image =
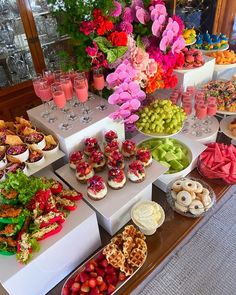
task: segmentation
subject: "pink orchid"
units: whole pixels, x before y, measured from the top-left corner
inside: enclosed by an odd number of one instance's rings
[[[135,114],[132,114],[132,115],[125,119],[124,122],[127,124],[132,124],[138,120],[139,118],[139,116]]]
[[[114,11],[112,11],[111,15],[114,17],[119,17],[121,15],[122,9],[122,4],[121,6],[120,2],[116,1],[113,1],[114,7],[115,7]]]
[[[124,119],[130,116],[130,114],[131,114],[129,110],[122,110],[120,109],[116,111],[112,113],[111,113],[109,117],[113,119],[114,120]]]
[[[132,2],[131,7],[137,8],[136,7],[138,6],[144,8],[144,5],[143,0],[132,0]]]
[[[133,26],[130,22],[124,21],[122,21],[119,26],[119,29],[122,31],[126,32],[128,34],[132,34],[133,30]]]
[[[122,110],[126,109],[131,111],[136,110],[138,110],[141,105],[140,101],[137,99],[132,99],[132,100],[125,102],[122,106],[121,104],[120,109],[124,109]]]
[[[158,21],[160,20],[154,20],[153,24],[152,25],[152,34],[157,37],[159,37],[163,28],[162,24]]]
[[[168,23],[165,30],[166,31],[170,30],[173,31],[175,37],[176,36],[177,36],[179,32],[179,24],[171,18],[169,18],[168,21]]]
[[[172,51],[173,55],[175,53],[180,53],[180,52],[185,46],[186,45],[185,40],[181,35],[173,44],[172,47]]]
[[[145,25],[150,19],[150,16],[148,12],[144,9],[140,7],[139,6],[136,10],[136,17],[137,19],[140,23]]]
[[[134,11],[130,7],[126,7],[124,10],[123,16],[123,20],[126,22],[132,23],[134,21],[135,15]]]
[[[158,4],[156,5],[155,5],[154,9],[151,10],[151,20],[154,21],[159,18],[160,15],[163,15],[165,18],[167,15],[166,7],[164,5]]]
[[[160,50],[165,51],[166,51],[166,50],[169,45],[169,40],[167,36],[165,36],[161,39],[160,44],[159,46]]]

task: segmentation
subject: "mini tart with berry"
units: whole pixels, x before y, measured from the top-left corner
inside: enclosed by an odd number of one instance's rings
[[[126,140],[122,143],[122,147],[121,151],[124,157],[127,158],[133,157],[136,153],[136,146],[135,142],[134,142],[131,140]]]
[[[104,149],[104,152],[107,157],[109,157],[110,154],[115,151],[119,151],[119,142],[117,140],[113,140],[113,141],[107,144]]]
[[[80,162],[85,160],[84,157],[83,153],[80,151],[76,151],[72,153],[69,158],[70,167],[73,169],[76,169],[77,164]]]
[[[93,168],[96,172],[98,171],[102,171],[106,166],[106,159],[104,154],[100,151],[96,151],[92,152],[89,158],[89,162]]]
[[[76,167],[76,178],[82,183],[86,183],[88,179],[94,176],[94,171],[91,165],[88,163],[84,161],[80,162],[79,162]]]
[[[128,174],[127,174],[130,181],[137,183],[144,181],[145,177],[145,170],[144,166],[142,162],[138,160],[136,160],[131,163],[130,164],[128,170]]]
[[[101,176],[95,175],[87,181],[87,195],[93,200],[97,201],[102,199],[106,196],[107,192],[107,189],[106,184],[104,180]]]
[[[105,138],[106,143],[110,143],[114,140],[117,140],[118,138],[117,133],[115,131],[111,130],[109,131],[107,131],[104,136]]]
[[[144,166],[145,167],[149,167],[152,163],[152,155],[150,151],[146,149],[142,148],[141,148],[137,150],[136,155],[136,159],[142,162]]]
[[[124,169],[125,166],[124,159],[123,155],[118,151],[115,151],[113,152],[109,155],[107,165],[109,169],[116,168],[120,169]]]
[[[90,154],[94,151],[100,150],[100,148],[98,144],[98,142],[96,138],[90,137],[92,138],[86,138],[85,141],[84,145],[85,145],[84,149],[84,153],[88,156],[90,156]]]
[[[122,169],[114,168],[110,170],[109,169],[108,176],[108,185],[113,189],[119,189],[123,188],[126,182],[126,177],[124,171]]]

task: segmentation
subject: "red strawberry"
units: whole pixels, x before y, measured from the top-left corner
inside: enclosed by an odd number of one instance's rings
[[[111,284],[109,284],[107,292],[107,294],[110,294],[114,292],[115,290],[115,286]]]
[[[97,286],[98,285],[103,285],[101,284],[105,281],[103,281],[103,277],[102,276],[98,276],[96,279]]]
[[[65,286],[63,290],[63,295],[69,295],[70,293],[70,289],[69,288]]]
[[[91,290],[90,289],[88,285],[88,282],[84,282],[86,283],[83,283],[81,287],[81,291],[87,293]]]
[[[109,274],[113,274],[116,273],[116,269],[112,266],[110,265],[109,264],[105,270],[105,272]]]
[[[106,259],[103,260],[98,264],[104,268],[106,268],[108,265],[108,263]]]
[[[89,275],[90,277],[95,278],[98,276],[97,272],[90,272]]]
[[[81,286],[79,282],[74,282],[72,286],[71,287],[71,291],[74,292],[78,292],[79,291]]]
[[[90,291],[89,295],[99,295],[100,293],[99,289],[98,288],[97,286],[96,288],[94,288]]]
[[[89,280],[89,275],[83,271],[83,272],[80,273],[80,281],[83,283],[88,280]]]
[[[96,267],[98,265],[95,259],[91,259],[90,262],[92,264]]]
[[[101,253],[97,256],[96,261],[99,262],[105,259],[105,255],[104,255]]]
[[[118,276],[119,281],[123,281],[127,278],[126,277],[125,273],[121,272],[119,272],[119,278]]]
[[[90,278],[88,284],[90,288],[95,288],[97,284],[97,282],[95,278],[91,278],[91,280]]]
[[[93,272],[95,270],[95,266],[92,262],[91,264],[91,261],[87,263],[85,267],[85,271],[88,272]]]
[[[116,285],[118,280],[117,276],[115,275],[117,274],[109,274],[108,276],[107,274],[105,278],[106,280],[109,284],[113,284]]]
[[[80,282],[80,274],[81,273],[77,274],[74,280],[76,282]]]
[[[68,279],[67,283],[65,284],[65,288],[66,287],[70,288],[73,284],[74,283],[74,279],[73,278],[69,278],[71,279]]]
[[[105,282],[103,282],[99,287],[100,292],[102,292],[106,290],[107,290],[107,286]]]
[[[105,271],[101,268],[97,268],[97,271],[96,269],[98,276],[102,276],[102,278],[105,274]]]

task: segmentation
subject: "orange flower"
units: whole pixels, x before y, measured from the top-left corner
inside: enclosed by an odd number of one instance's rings
[[[156,90],[162,88],[164,88],[163,74],[164,73],[162,68],[159,64],[158,66],[158,69],[155,75],[148,80],[146,88],[146,93],[152,93]]]

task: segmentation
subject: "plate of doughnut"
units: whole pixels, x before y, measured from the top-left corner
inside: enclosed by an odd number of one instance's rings
[[[212,208],[216,201],[215,193],[210,186],[203,181],[198,179],[192,178],[180,178],[173,181],[168,185],[167,194],[167,200],[172,209],[176,212],[184,216],[194,218],[199,217],[205,215],[207,211],[208,211]]]

